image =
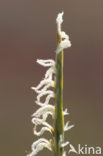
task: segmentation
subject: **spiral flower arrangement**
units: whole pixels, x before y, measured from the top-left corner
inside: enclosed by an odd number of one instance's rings
[[[31,87],[37,94],[36,102],[35,102],[39,107],[37,111],[32,115],[32,122],[34,125],[34,130],[33,128],[34,135],[39,136],[43,135],[46,131],[50,132],[52,137],[50,140],[46,140],[48,139],[42,137],[35,141],[33,143],[31,147],[31,153],[26,156],[34,156],[40,151],[46,148],[54,153],[54,156],[66,156],[66,152],[64,149],[65,146],[69,145],[69,150],[68,155],[71,151],[76,153],[76,151],[73,145],[68,141],[64,142],[64,132],[69,130],[75,126],[70,124],[68,121],[64,124],[64,116],[68,115],[69,114],[67,110],[68,109],[63,110],[63,49],[67,48],[71,46],[71,41],[70,43],[69,37],[65,32],[61,30],[61,25],[63,21],[63,16],[64,12],[57,14],[56,24],[57,22],[57,40],[58,40],[56,52],[56,61],[55,61],[51,59],[46,60],[38,59],[37,62],[38,63],[44,67],[48,67],[48,70],[46,71],[44,79],[41,81],[37,87]],[[55,124],[51,125],[47,122],[49,114],[52,118],[54,123]],[[50,104],[51,97],[52,98],[54,98],[55,104]],[[38,131],[37,132],[37,128],[39,125],[43,127]],[[42,102],[41,98],[45,96],[45,102]]]

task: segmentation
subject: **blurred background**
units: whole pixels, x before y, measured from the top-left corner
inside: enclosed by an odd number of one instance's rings
[[[50,58],[55,59],[56,39],[56,24],[55,20],[58,13],[64,10],[64,17],[63,30],[69,34],[72,43],[72,47],[65,50],[64,55],[64,108],[68,108],[70,115],[65,119],[76,125],[71,131],[66,133],[66,140],[68,140],[74,145],[77,150],[77,144],[92,146],[94,147],[103,145],[103,95],[103,23],[103,0],[92,0],[94,1],[86,0],[21,0],[0,0],[0,156],[24,156],[31,151],[31,145],[33,141],[37,139],[33,134],[33,126],[31,122],[31,115],[37,108],[34,102],[36,98],[36,96],[30,88],[32,86],[36,86],[44,76],[46,69],[36,63],[36,58],[46,59]],[[53,155],[45,149],[37,155]]]

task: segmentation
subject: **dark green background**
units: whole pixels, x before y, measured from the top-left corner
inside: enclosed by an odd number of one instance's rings
[[[92,146],[103,146],[103,74],[103,0],[0,0],[0,156],[25,156],[30,151],[30,147],[34,139],[38,139],[32,133],[33,126],[31,123],[31,115],[37,108],[35,104],[34,105],[35,96],[30,89],[31,86],[36,86],[43,77],[45,70],[43,67],[36,64],[36,59],[39,58],[44,59],[55,58],[56,38],[56,24],[55,20],[58,13],[64,10],[64,20],[63,29],[70,35],[70,39],[72,43],[72,47],[64,52],[65,57],[64,68],[64,107],[68,108],[70,115],[67,119],[68,120],[75,124],[75,128],[70,131],[70,133],[66,133],[66,139],[70,141],[77,149],[77,144]],[[52,155],[46,149],[38,155]]]

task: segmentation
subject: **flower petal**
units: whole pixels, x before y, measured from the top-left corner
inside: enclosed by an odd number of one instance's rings
[[[45,67],[54,66],[55,65],[55,61],[51,59],[46,60],[38,59],[37,58],[37,63],[38,63],[43,66]]]

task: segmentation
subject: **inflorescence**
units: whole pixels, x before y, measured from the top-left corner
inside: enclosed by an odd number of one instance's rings
[[[38,63],[44,67],[49,67],[45,74],[45,76],[43,80],[41,81],[37,87],[30,87],[37,93],[37,97],[35,102],[39,107],[37,111],[32,115],[32,122],[34,125],[34,130],[33,128],[34,135],[39,136],[43,135],[45,132],[46,131],[50,132],[52,136],[52,138],[49,140],[48,140],[44,138],[40,138],[36,141],[34,141],[31,147],[32,152],[27,156],[34,156],[40,151],[44,148],[46,148],[51,151],[53,151],[54,147],[54,140],[53,138],[55,132],[53,126],[48,123],[47,120],[47,119],[49,115],[51,116],[54,121],[55,119],[55,105],[50,104],[51,97],[55,99],[55,84],[56,68],[56,64],[54,60],[50,59],[46,60],[38,59],[37,62]],[[63,12],[61,13],[59,13],[56,20],[57,26],[57,30],[60,35],[61,35],[62,39],[60,43],[58,45],[56,51],[57,54],[61,52],[60,51],[71,46],[71,42],[69,41],[69,37],[65,32],[61,31],[61,25],[63,21],[62,15],[63,17]],[[76,152],[75,148],[71,145],[69,141],[68,141],[64,143],[62,141],[62,136],[60,136],[60,146],[63,147],[64,147],[68,145],[70,146],[70,149],[68,153],[73,152],[77,153]],[[69,122],[66,122],[64,126],[64,132],[70,130],[75,125],[70,125]],[[68,110],[66,108],[63,112],[63,114],[64,116],[70,114],[66,111]],[[37,132],[37,127],[39,126],[43,126],[42,127],[39,132],[38,130]],[[42,101],[42,97],[45,97],[45,101],[43,103]],[[66,156],[66,152],[64,150],[63,156]]]

